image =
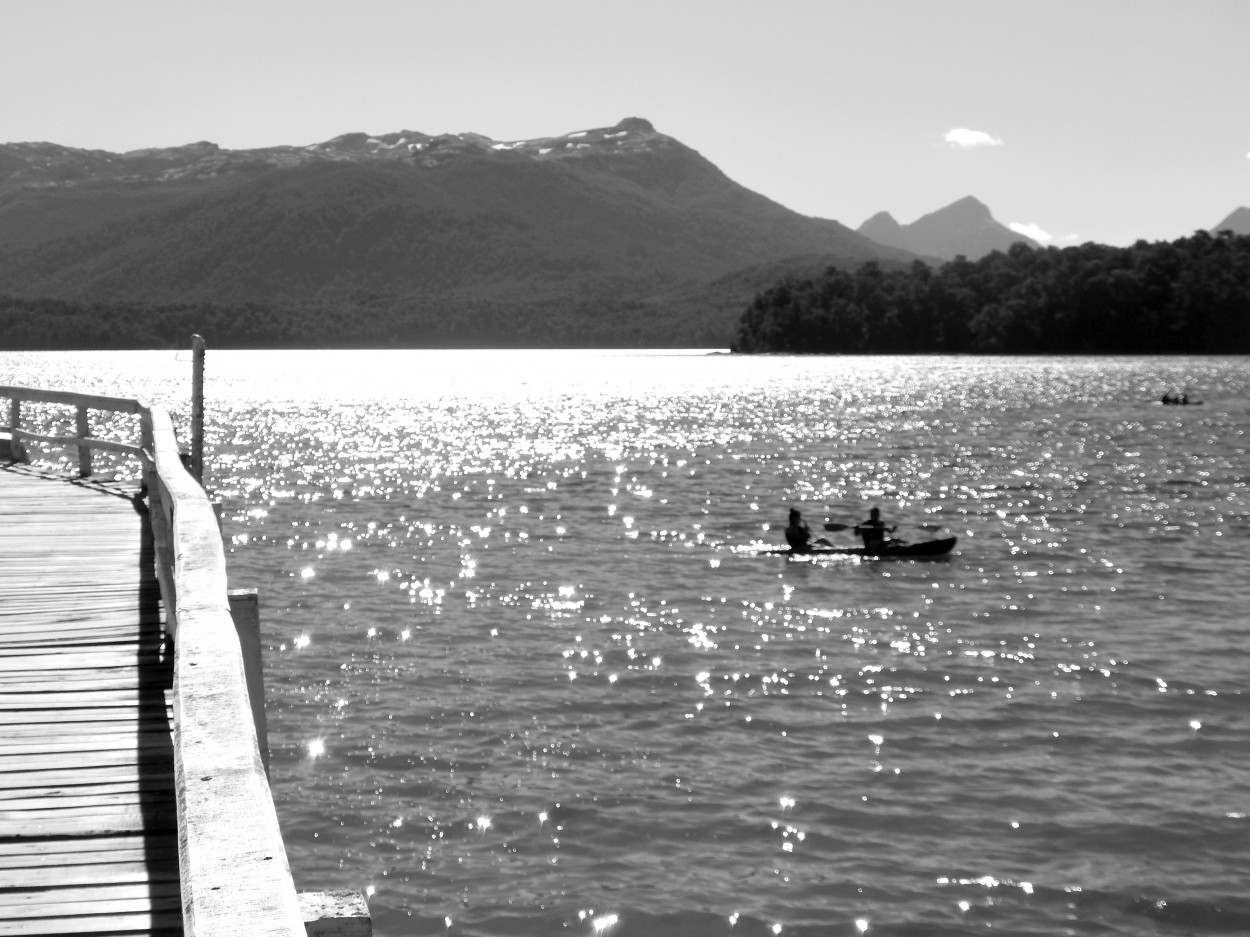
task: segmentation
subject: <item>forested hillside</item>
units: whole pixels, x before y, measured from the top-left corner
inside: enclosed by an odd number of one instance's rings
[[[882,353],[1250,353],[1250,237],[1200,232],[1174,242],[1139,243],[1123,249],[1090,243],[1072,248],[1035,250],[1021,244],[972,262],[960,258],[934,269],[918,261],[906,270],[888,271],[871,262],[852,272],[831,268],[817,278],[787,281],[757,296],[742,318],[734,349],[745,352]]]
[[[0,145],[0,294],[12,297],[0,322],[0,348],[43,347],[92,347],[165,344],[167,336],[199,331],[215,346],[405,346],[728,345],[744,305],[767,283],[737,272],[819,255],[828,264],[854,266],[872,259],[906,264],[913,255],[877,244],[834,221],[803,216],[737,184],[699,153],[635,118],[554,138],[501,142],[474,134],[432,136],[410,131],[382,135],[348,134],[314,146],[228,152],[208,143],[115,155],[38,143]]]

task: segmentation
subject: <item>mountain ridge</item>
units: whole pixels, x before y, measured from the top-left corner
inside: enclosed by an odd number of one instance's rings
[[[738,316],[753,294],[736,271],[818,256],[828,264],[908,264],[912,254],[877,244],[836,221],[802,216],[732,181],[713,163],[640,117],[609,126],[517,141],[498,141],[477,133],[431,135],[408,130],[380,135],[348,133],[318,144],[232,151],[206,141],[119,154],[34,143],[0,145],[0,294],[86,302],[317,306],[360,320],[361,330],[416,341],[435,333],[445,342],[494,335],[502,341],[623,342],[727,344]],[[674,316],[667,322],[662,310],[675,303]]]
[[[929,213],[906,225],[901,224],[887,211],[877,212],[855,230],[881,244],[907,250],[918,255],[948,261],[962,255],[971,260],[976,260],[996,250],[1005,252],[1015,243],[1024,243],[1032,247],[1040,246],[1035,240],[1014,231],[994,219],[989,208],[973,196],[969,195],[935,211]]]

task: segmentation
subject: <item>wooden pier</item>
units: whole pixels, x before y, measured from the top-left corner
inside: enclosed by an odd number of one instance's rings
[[[182,932],[173,747],[168,696],[172,690],[172,663],[165,655],[161,608],[145,508],[133,490],[77,485],[22,469],[0,468],[0,681],[0,934],[131,932],[174,935]]]
[[[184,466],[168,415],[138,401],[0,386],[0,400],[8,398],[8,426],[0,426],[0,934],[282,935],[368,935],[369,916],[360,893],[296,893],[268,783],[255,594],[229,594],[218,520],[204,491]],[[74,436],[34,433],[21,409],[60,405],[76,409]],[[21,464],[33,444],[78,449],[77,478]],[[90,411],[138,415],[140,439],[126,442],[93,438]],[[92,476],[91,450],[104,450],[138,460],[142,470],[127,484]]]

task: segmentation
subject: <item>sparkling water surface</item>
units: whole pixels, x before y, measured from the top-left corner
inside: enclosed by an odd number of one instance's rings
[[[1250,361],[1245,358],[800,358],[640,352],[208,352],[208,486],[221,498],[232,586],[261,591],[273,791],[299,888],[367,888],[377,935],[731,935],[1178,934],[1250,931],[1250,710],[1247,706]],[[146,397],[186,414],[189,354],[141,353],[0,354],[0,382]],[[875,504],[907,540],[958,535],[955,554],[929,562],[774,556],[789,507],[798,505],[813,527],[862,519]],[[1159,406],[1161,393],[1183,387],[1203,406]]]

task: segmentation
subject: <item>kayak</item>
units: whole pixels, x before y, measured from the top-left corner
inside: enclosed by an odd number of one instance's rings
[[[957,538],[951,537],[913,543],[886,543],[881,548],[870,551],[863,547],[833,547],[815,546],[805,551],[797,552],[789,548],[768,549],[760,552],[775,555],[793,555],[797,556],[816,555],[845,555],[884,559],[903,558],[920,558],[941,556],[949,553],[956,544]]]

